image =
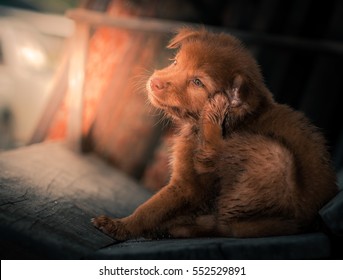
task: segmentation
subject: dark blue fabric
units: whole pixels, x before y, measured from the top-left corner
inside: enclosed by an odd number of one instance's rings
[[[248,238],[244,239],[232,238],[216,238],[155,240],[153,241],[147,240],[129,241],[114,245],[100,250],[90,257],[97,259],[325,259],[330,257],[331,251],[329,238],[322,233],[310,233],[307,234],[259,238]]]
[[[341,191],[328,203],[321,209],[319,213],[326,226],[331,232],[333,234],[337,236],[342,236],[343,238],[343,190],[339,190]]]

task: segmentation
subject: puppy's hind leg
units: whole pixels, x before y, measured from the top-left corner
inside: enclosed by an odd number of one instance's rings
[[[170,236],[174,238],[188,238],[205,237],[209,237],[218,236],[219,234],[217,230],[216,221],[216,217],[213,215],[202,215],[195,218],[193,217],[180,217],[172,222],[174,223],[168,225],[168,231]]]
[[[276,217],[271,217],[269,218],[264,218],[252,220],[237,220],[230,223],[226,223],[220,227],[220,235],[222,236],[242,238],[256,237],[277,236],[286,235],[290,235],[298,233],[301,229],[299,225],[296,221],[288,219],[284,219]]]

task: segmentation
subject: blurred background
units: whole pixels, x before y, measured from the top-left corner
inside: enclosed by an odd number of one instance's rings
[[[335,0],[320,1],[314,0],[226,0],[167,0],[163,1],[125,0],[46,1],[42,0],[12,1],[0,0],[0,151],[52,140],[69,141],[74,131],[79,138],[82,152],[93,152],[152,189],[159,189],[168,178],[168,159],[167,148],[172,128],[148,106],[144,88],[145,82],[153,69],[165,66],[173,54],[164,48],[177,26],[199,24],[207,26],[211,29],[228,32],[240,38],[252,51],[261,67],[266,83],[278,102],[288,104],[294,108],[303,111],[326,136],[337,173],[343,168],[343,111],[339,102],[343,87],[343,1]]]
[[[67,37],[72,35],[74,22],[64,16],[65,9],[77,6],[77,1],[6,1],[0,0],[0,7],[0,149],[9,149],[28,144],[51,92],[51,81],[61,57]]]

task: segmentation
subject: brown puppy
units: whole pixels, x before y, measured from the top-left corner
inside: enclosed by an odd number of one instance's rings
[[[147,84],[150,101],[154,106],[163,110],[172,118],[179,127],[179,132],[175,141],[172,160],[172,173],[171,182],[129,216],[121,219],[113,219],[103,216],[93,219],[94,225],[117,240],[124,240],[143,236],[151,238],[165,236],[180,237],[218,236],[252,237],[293,234],[311,229],[319,210],[336,192],[335,175],[330,166],[329,156],[326,150],[323,137],[309,122],[304,115],[274,101],[271,94],[265,86],[259,69],[255,60],[236,38],[228,35],[211,33],[204,30],[181,29],[168,47],[180,49],[170,66],[153,74]]]

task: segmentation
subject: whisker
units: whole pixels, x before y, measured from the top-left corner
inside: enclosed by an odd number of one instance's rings
[[[137,71],[140,73],[131,77],[129,81],[132,87],[132,90],[138,94],[144,94],[146,98],[145,99],[144,105],[150,117],[157,119],[153,126],[161,126],[161,129],[165,130],[166,129],[170,126],[171,120],[169,115],[162,109],[154,107],[151,103],[148,97],[147,91],[146,84],[152,74],[154,70],[151,70],[143,67]]]
[[[129,82],[131,85],[133,92],[137,92],[136,93],[141,95],[142,94],[146,95],[146,84],[148,80],[152,73],[152,72],[153,71],[143,68],[139,71],[140,73],[133,76],[129,79]]]

